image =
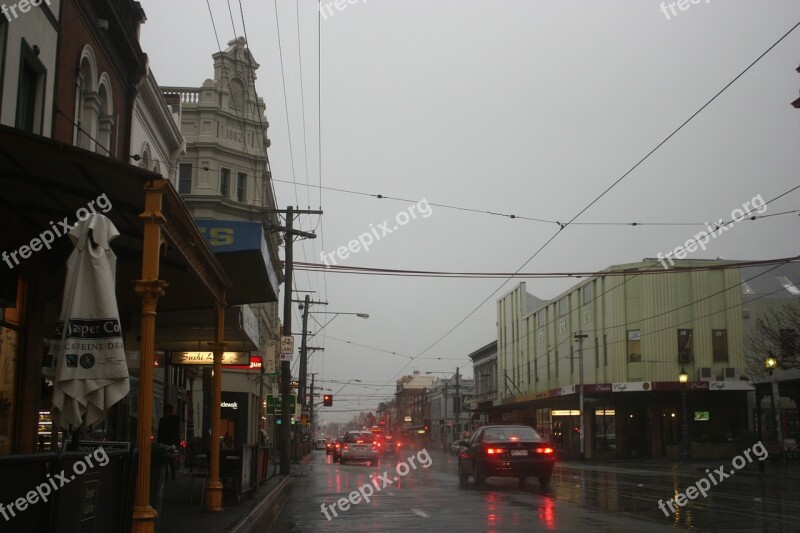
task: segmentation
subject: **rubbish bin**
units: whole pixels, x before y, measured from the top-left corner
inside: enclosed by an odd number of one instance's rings
[[[169,463],[174,460],[176,455],[174,447],[153,442],[151,443],[150,488],[150,505],[155,509],[158,514],[155,525],[155,531],[158,533],[162,508],[165,480]]]

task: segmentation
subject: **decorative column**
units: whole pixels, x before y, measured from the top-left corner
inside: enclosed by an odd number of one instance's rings
[[[132,520],[132,533],[154,533],[157,511],[150,505],[151,436],[153,419],[153,375],[155,344],[155,324],[157,303],[168,285],[165,281],[159,279],[159,255],[161,239],[161,225],[165,219],[161,211],[162,203],[161,183],[152,182],[145,186],[145,210],[139,217],[144,223],[144,230],[142,260],[142,279],[136,281],[135,290],[142,300],[138,409],[136,442],[139,454],[136,475],[136,487]]]

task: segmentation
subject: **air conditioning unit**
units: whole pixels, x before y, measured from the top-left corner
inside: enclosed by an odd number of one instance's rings
[[[710,381],[713,379],[712,374],[712,367],[701,367],[698,369],[699,375],[698,381]]]
[[[732,380],[739,380],[739,374],[737,369],[732,367],[728,367],[723,369],[723,378],[725,381]]]

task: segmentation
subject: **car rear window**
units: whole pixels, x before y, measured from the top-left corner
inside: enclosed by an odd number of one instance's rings
[[[370,433],[352,433],[354,434],[349,434],[346,438],[345,442],[350,443],[354,443],[360,440],[361,441],[367,443],[373,443],[373,435]]]
[[[510,427],[508,428],[492,428],[485,430],[483,440],[490,441],[511,441],[520,440],[524,441],[541,440],[541,438],[537,432],[532,428],[528,427]]]

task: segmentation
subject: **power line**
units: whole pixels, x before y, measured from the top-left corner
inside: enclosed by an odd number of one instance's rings
[[[675,129],[629,169],[575,215],[565,225],[561,227],[524,262],[517,270],[515,274],[519,272],[545,249],[561,232],[564,228],[572,223],[620,183],[662,146],[666,143],[713,102],[775,47],[799,26],[799,21],[793,27],[768,48],[735,77],[688,118]],[[483,300],[470,312],[443,335],[418,354],[419,357],[441,342],[473,315],[501,289],[511,278],[509,277],[496,289]],[[394,380],[413,360],[406,363],[395,375],[390,381]]]
[[[337,273],[390,276],[435,278],[480,279],[505,278],[510,279],[517,278],[532,279],[585,278],[596,278],[635,275],[673,275],[691,272],[699,272],[735,269],[752,266],[761,266],[775,264],[782,264],[788,261],[794,261],[795,257],[786,257],[763,260],[728,262],[715,265],[704,265],[666,268],[651,270],[658,262],[650,265],[645,269],[637,268],[614,270],[557,272],[467,272],[390,269],[350,266],[328,266],[317,263],[294,263],[294,268],[301,270],[321,270]],[[711,261],[699,259],[697,261]]]

